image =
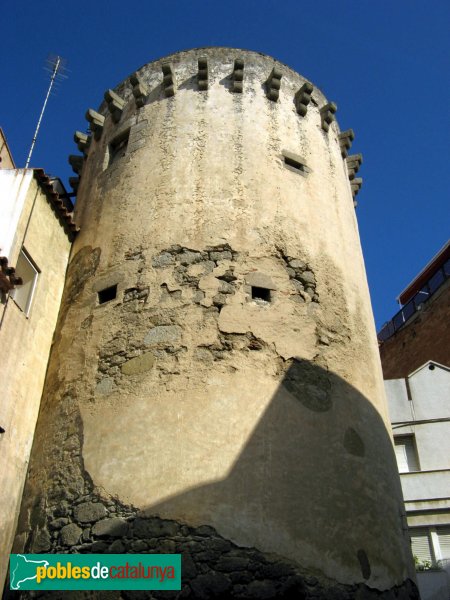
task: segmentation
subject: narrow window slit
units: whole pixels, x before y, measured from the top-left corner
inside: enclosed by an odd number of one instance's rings
[[[291,167],[297,170],[305,173],[307,172],[306,167],[305,165],[298,161],[290,157],[286,156],[284,156],[284,161],[286,165]]]
[[[98,292],[98,300],[99,304],[103,304],[116,298],[117,294],[117,284],[112,286],[111,286],[102,290]]]

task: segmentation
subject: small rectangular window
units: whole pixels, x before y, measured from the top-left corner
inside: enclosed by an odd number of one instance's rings
[[[39,270],[25,250],[22,248],[17,261],[15,275],[21,278],[24,284],[16,286],[11,295],[18,307],[28,316],[30,311],[33,298],[39,273]]]
[[[404,436],[398,436],[394,438],[395,451],[399,472],[404,473],[418,471],[420,470],[414,435],[406,435]]]
[[[307,172],[306,166],[302,163],[288,156],[284,155],[284,163],[288,166],[298,171],[305,173]]]
[[[271,293],[270,289],[259,287],[255,287],[253,285],[251,289],[252,299],[257,300],[261,300],[266,302],[270,302],[271,300]]]
[[[111,141],[109,145],[109,165],[110,165],[121,157],[125,156],[127,148],[129,138],[130,130],[128,130],[121,134]]]
[[[112,286],[111,286],[102,290],[98,292],[98,300],[99,304],[103,304],[116,298],[117,294],[117,284]]]

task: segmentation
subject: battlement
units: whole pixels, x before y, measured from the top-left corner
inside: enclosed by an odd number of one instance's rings
[[[113,89],[106,90],[103,101],[98,110],[89,109],[86,114],[91,136],[76,132],[74,139],[83,156],[71,156],[69,161],[78,177],[73,179],[74,190],[77,191],[83,163],[96,144],[112,145],[114,154],[115,146],[143,119],[142,114],[149,105],[161,102],[175,103],[179,94],[200,94],[207,108],[210,94],[222,94],[232,95],[238,113],[244,118],[243,104],[248,100],[253,101],[257,95],[263,98],[273,112],[280,106],[293,113],[301,126],[302,121],[309,120],[320,130],[325,139],[330,135],[338,137],[343,160],[354,137],[352,129],[341,134],[335,118],[337,104],[328,101],[322,92],[309,81],[286,65],[264,54],[246,50],[208,47],[178,52],[145,65],[133,73]],[[354,172],[352,164],[349,170],[350,187],[353,197],[358,193],[363,179],[354,180]],[[135,146],[130,146],[131,151],[142,146],[142,140]],[[94,144],[90,143],[93,136]]]

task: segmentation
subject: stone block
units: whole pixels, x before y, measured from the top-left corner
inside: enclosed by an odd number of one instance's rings
[[[62,528],[60,532],[60,541],[62,545],[67,546],[71,546],[76,545],[79,541],[82,534],[82,529],[75,524],[76,523],[71,523]]]
[[[228,260],[232,260],[232,253],[229,251],[220,251],[214,252],[214,251],[209,253],[210,259],[213,261]]]
[[[216,568],[220,571],[226,571],[226,572],[246,570],[250,561],[246,558],[242,557],[228,556],[223,556],[219,558],[216,564]]]
[[[200,600],[211,600],[211,598],[221,598],[232,597],[226,595],[230,592],[231,586],[231,582],[223,573],[209,572],[200,575],[190,582],[190,584],[196,598]]]
[[[81,523],[85,523],[94,522],[104,518],[107,514],[106,508],[100,503],[87,502],[77,505],[74,510],[74,519]]]
[[[180,263],[185,266],[199,262],[202,260],[201,252],[183,251],[179,256]]]
[[[116,390],[116,386],[114,381],[115,380],[110,377],[105,377],[96,385],[95,392],[96,394],[105,395],[107,395],[111,393]]]
[[[145,518],[136,518],[133,524],[133,532],[134,536],[142,539],[149,538],[157,538],[167,536],[171,537],[178,534],[178,527],[175,522],[152,518],[147,519]]]
[[[121,367],[122,372],[126,375],[134,375],[146,372],[152,369],[155,360],[153,354],[149,351],[148,353],[142,354],[125,362]]]
[[[128,523],[123,519],[119,517],[112,517],[96,522],[92,529],[92,534],[99,537],[123,537],[127,535],[128,529]]]
[[[144,343],[148,346],[159,344],[170,344],[175,343],[180,341],[182,333],[182,329],[177,325],[170,325],[166,326],[162,325],[163,326],[157,326],[149,330],[144,339]]]

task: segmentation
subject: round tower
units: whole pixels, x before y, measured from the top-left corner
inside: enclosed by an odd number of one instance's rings
[[[204,48],[177,53],[147,64],[106,94],[100,109],[87,111],[91,134],[74,134],[82,154],[69,159],[79,176],[76,220],[81,229],[74,243],[35,441],[19,531],[29,551],[128,552],[182,552],[184,582],[193,597],[310,597],[370,597],[372,587],[403,598],[414,597],[412,568],[399,479],[390,439],[378,351],[354,208],[361,155],[347,156],[354,132],[340,132],[334,118],[337,107],[305,78],[270,57],[256,52],[224,48]]]

